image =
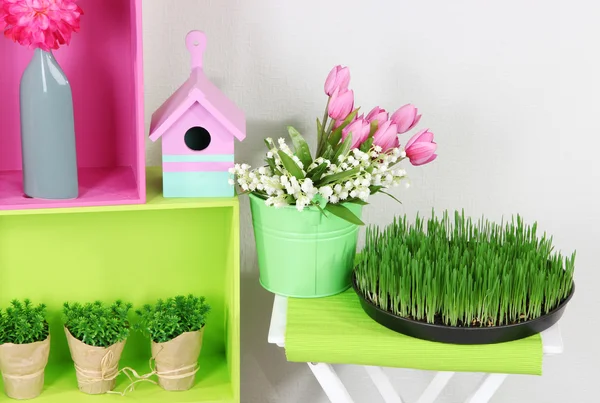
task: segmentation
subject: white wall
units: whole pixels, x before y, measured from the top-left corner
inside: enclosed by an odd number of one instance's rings
[[[424,112],[422,127],[431,127],[438,140],[440,158],[424,169],[409,169],[413,188],[394,192],[404,201],[402,207],[383,197],[375,197],[365,216],[369,223],[385,224],[394,214],[465,208],[470,215],[496,218],[518,212],[554,235],[557,247],[567,252],[577,249],[577,292],[561,323],[566,349],[565,354],[545,360],[543,377],[511,376],[492,402],[597,403],[600,353],[597,341],[600,275],[596,255],[600,238],[599,188],[600,104],[600,3],[594,1],[526,0],[483,1],[479,0],[396,1],[318,0],[291,1],[263,0],[144,0],[146,119],[187,76],[190,63],[182,40],[190,29],[203,29],[209,38],[204,67],[210,77],[248,113],[248,139],[237,147],[237,159],[255,164],[262,162],[264,136],[283,136],[285,124],[293,123],[304,132],[314,133],[313,122],[324,106],[323,79],[334,64],[347,64],[351,69],[358,103],[367,109],[378,104],[390,109],[411,101]],[[257,286],[257,271],[247,199],[243,199],[242,299],[243,402],[327,402],[306,366],[286,362],[282,351],[265,343],[273,296]],[[339,372],[358,402],[380,402],[362,370],[343,366]],[[389,372],[410,402],[432,375],[400,369]],[[461,375],[459,383],[448,389],[444,402],[455,402],[464,399],[478,376]],[[159,144],[147,144],[149,164],[158,165],[160,158]]]

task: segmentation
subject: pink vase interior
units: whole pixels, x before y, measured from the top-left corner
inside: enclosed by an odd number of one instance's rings
[[[71,45],[57,50],[54,54],[70,81],[73,94],[79,179],[79,199],[63,201],[40,200],[24,197],[22,185],[19,103],[19,87],[21,75],[33,55],[33,50],[24,48],[0,36],[0,210],[40,208],[133,204],[145,202],[145,178],[143,88],[141,21],[141,0],[80,0],[79,4],[85,10],[81,20],[81,32],[74,35]]]

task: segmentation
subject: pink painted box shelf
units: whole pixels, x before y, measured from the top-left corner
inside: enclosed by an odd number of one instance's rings
[[[71,45],[54,52],[56,58],[64,70],[72,86],[74,107],[79,179],[79,198],[72,200],[42,200],[25,198],[22,188],[19,100],[19,86],[22,73],[32,57],[33,51],[22,47],[4,38],[0,38],[0,210],[133,204],[145,203],[145,171],[142,46],[141,7],[142,0],[80,0],[79,4],[84,11],[81,22],[81,32],[74,35]]]

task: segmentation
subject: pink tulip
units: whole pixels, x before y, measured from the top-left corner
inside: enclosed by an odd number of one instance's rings
[[[397,133],[397,126],[390,119],[379,126],[377,130],[374,135],[374,140],[373,144],[381,147],[384,152],[392,148],[395,148],[399,146],[399,141]]]
[[[354,107],[354,95],[353,91],[349,90],[342,92],[337,88],[333,93],[330,100],[328,107],[328,114],[332,119],[340,121],[346,119],[347,117],[352,111]]]
[[[420,120],[422,115],[418,115],[418,109],[411,104],[407,104],[398,109],[397,111],[392,114],[391,119],[397,126],[399,134],[405,133],[413,128],[418,124]]]
[[[338,65],[333,68],[326,79],[324,87],[325,92],[328,96],[332,96],[336,89],[338,89],[342,92],[348,90],[348,86],[350,81],[350,73],[348,68]]]
[[[388,120],[388,113],[383,109],[378,106],[377,106],[371,110],[368,114],[366,119],[370,123],[374,121],[378,121],[378,127]]]
[[[414,135],[407,143],[405,149],[406,154],[410,160],[411,164],[415,166],[418,166],[426,164],[436,159],[437,155],[435,152],[437,148],[437,144],[433,140],[434,134],[425,129]]]
[[[351,147],[352,149],[357,148],[365,141],[366,141],[370,133],[370,123],[364,119],[360,118],[355,120],[350,124],[343,129],[342,134],[342,138],[345,140],[348,135],[348,133],[352,133],[352,142]]]

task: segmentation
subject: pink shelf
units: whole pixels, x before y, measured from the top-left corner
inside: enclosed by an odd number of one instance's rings
[[[111,168],[79,168],[80,195],[79,199],[60,201],[31,199],[23,195],[21,171],[6,171],[0,172],[0,182],[2,186],[0,190],[0,209],[18,209],[64,207],[97,206],[123,204],[139,204],[140,200],[135,176],[131,167],[115,167]]]
[[[71,45],[55,52],[56,57],[69,78],[73,92],[80,186],[80,196],[77,200],[59,201],[47,201],[24,198],[22,189],[19,108],[19,86],[21,74],[32,57],[32,51],[0,37],[0,210],[15,209],[92,206],[145,203],[145,174],[142,45],[141,16],[141,0],[79,0],[84,12],[81,22],[81,32],[74,35]]]

